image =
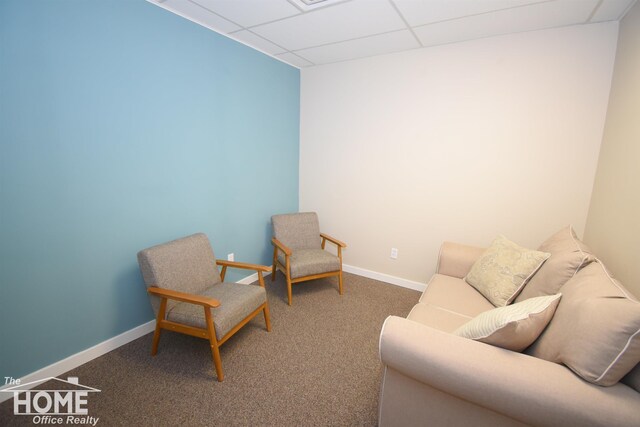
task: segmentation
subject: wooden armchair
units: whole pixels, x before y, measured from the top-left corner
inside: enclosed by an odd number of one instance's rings
[[[218,381],[223,381],[224,377],[220,355],[219,347],[243,326],[262,311],[264,315],[267,331],[271,331],[269,308],[264,285],[263,272],[268,272],[270,267],[216,259],[206,234],[199,233],[140,251],[137,256],[139,264],[156,316],[156,326],[152,347],[152,356],[157,353],[161,331],[165,329],[209,340]],[[258,274],[260,286],[245,285],[236,283],[225,283],[224,278],[228,267],[255,270]],[[220,274],[217,265],[223,267]]]
[[[342,258],[342,249],[346,248],[346,244],[332,237],[320,232],[318,218],[315,212],[286,214],[272,216],[273,235],[272,242],[274,247],[272,271],[272,281],[275,280],[276,270],[280,269],[286,277],[288,297],[288,304],[292,305],[292,284],[332,276],[338,276],[339,294],[343,295]],[[337,246],[337,257],[324,249],[327,240]]]

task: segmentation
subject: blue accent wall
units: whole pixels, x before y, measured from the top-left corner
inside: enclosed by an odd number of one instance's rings
[[[153,319],[153,315],[137,264],[137,250],[199,231],[207,233],[219,258],[233,251],[238,261],[270,264],[270,215],[298,210],[299,94],[299,70],[144,1],[99,1],[77,0],[49,1],[0,0],[0,376],[21,377]],[[228,276],[233,281],[252,273],[243,270]]]

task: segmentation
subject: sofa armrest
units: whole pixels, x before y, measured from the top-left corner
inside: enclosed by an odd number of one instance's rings
[[[436,273],[459,278],[464,278],[474,264],[484,252],[486,248],[482,248],[450,242],[444,242],[441,246],[438,261]]]
[[[640,416],[640,394],[620,383],[610,387],[601,387],[585,382],[564,366],[482,343],[452,335],[400,317],[390,316],[385,321],[380,338],[380,356],[384,365],[404,375],[456,398],[496,412],[530,425],[636,425]]]

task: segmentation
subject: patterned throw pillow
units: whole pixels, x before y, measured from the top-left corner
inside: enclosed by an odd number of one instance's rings
[[[464,280],[476,289],[496,307],[504,306],[512,302],[527,282],[551,254],[520,247],[503,236],[498,236],[480,258],[476,261]]]
[[[521,351],[530,346],[539,336],[551,320],[561,298],[561,294],[550,296],[536,297],[504,307],[499,307],[489,311],[482,313],[456,330],[453,334],[460,336],[515,351]]]

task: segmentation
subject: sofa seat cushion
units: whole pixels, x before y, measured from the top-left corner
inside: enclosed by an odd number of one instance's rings
[[[471,317],[464,315],[439,307],[424,303],[417,303],[412,309],[407,318],[408,319],[439,330],[450,333],[471,320]]]
[[[566,365],[585,380],[598,385],[607,386],[615,384],[633,368],[640,360],[640,304],[617,280],[613,279],[600,262],[596,261],[583,268],[561,288],[562,298],[553,319],[538,340],[526,352],[539,358]]]
[[[440,307],[447,310],[472,318],[481,313],[496,308],[484,296],[462,279],[440,274],[435,274],[431,279],[421,297],[419,302]]]
[[[234,327],[266,301],[266,291],[261,286],[222,282],[215,285],[204,291],[200,295],[221,300],[221,306],[212,309],[213,319],[217,340],[221,339]],[[175,305],[166,316],[167,320],[204,329],[207,329],[203,306],[183,302]]]
[[[341,269],[340,259],[329,252],[322,249],[298,249],[293,251],[290,257],[290,262],[291,278],[294,279],[311,275],[337,271]],[[285,256],[279,253],[278,258],[281,264],[286,265],[285,260]]]
[[[568,226],[553,235],[540,246],[537,250],[550,253],[551,255],[530,280],[514,301],[519,302],[534,297],[558,294],[560,288],[582,268],[596,259],[589,248],[577,238],[576,234],[572,227]]]

